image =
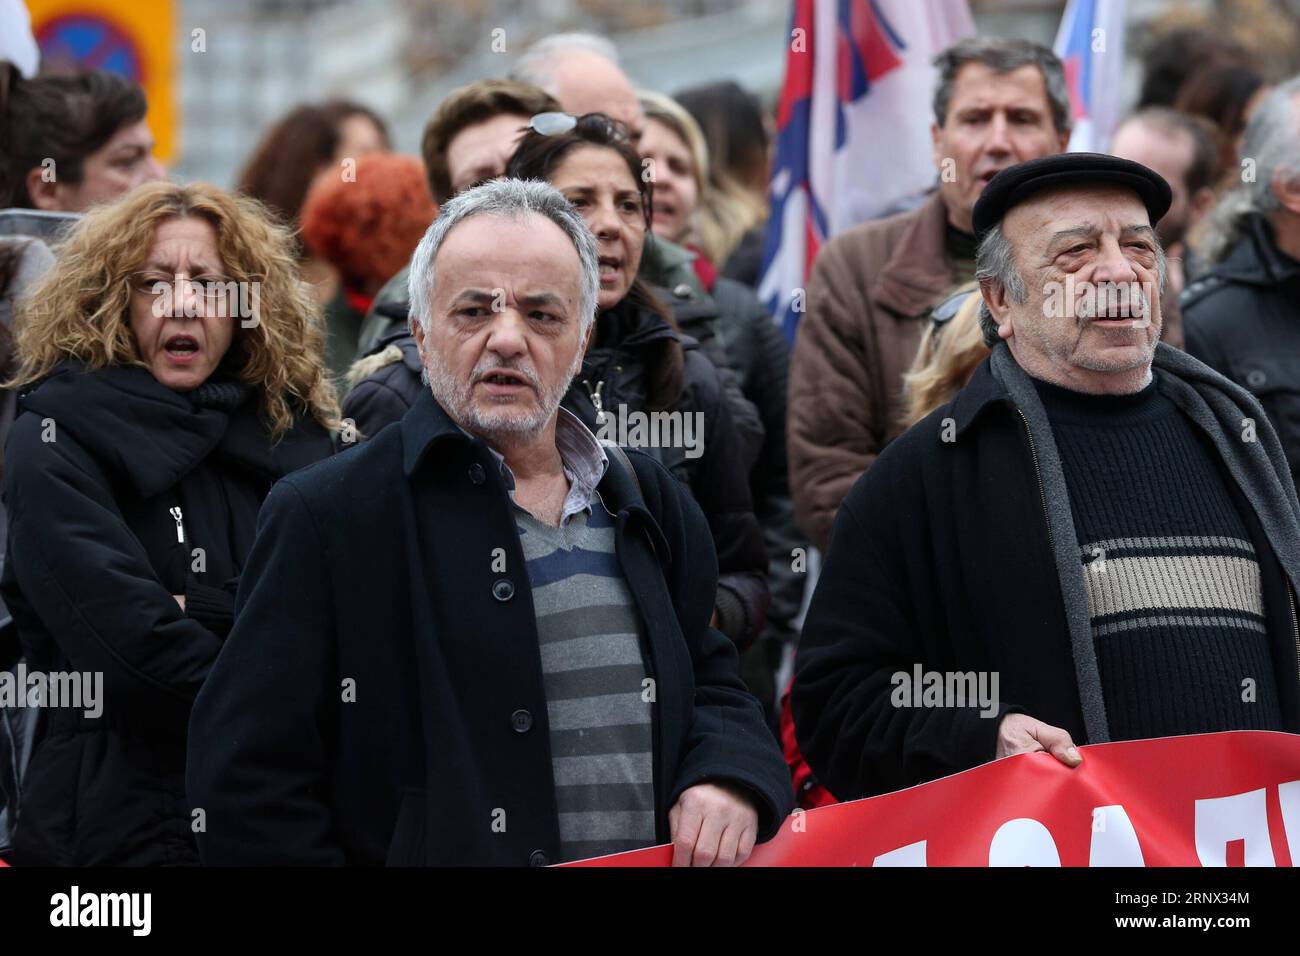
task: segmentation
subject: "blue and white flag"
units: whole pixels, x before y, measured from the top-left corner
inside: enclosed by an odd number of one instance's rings
[[[1074,126],[1068,147],[1069,151],[1104,152],[1121,117],[1123,68],[1124,64],[1126,0],[1069,0],[1054,45],[1054,51],[1063,62],[1070,95]]]
[[[784,83],[778,106],[776,148],[770,192],[770,209],[759,295],[792,342],[801,312],[804,283],[821,244],[844,229],[912,206],[936,181],[929,128],[935,81],[934,54],[975,31],[967,0],[794,0]]]

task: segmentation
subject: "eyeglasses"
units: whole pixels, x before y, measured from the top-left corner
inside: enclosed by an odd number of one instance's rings
[[[126,282],[134,293],[157,300],[163,297],[193,291],[195,296],[214,306],[232,297],[238,298],[239,290],[237,281],[227,276],[205,275],[191,277],[153,272],[137,272],[129,275]]]
[[[549,111],[533,115],[528,125],[535,133],[546,136],[557,135],[570,132],[581,126],[585,129],[604,133],[606,139],[619,139],[631,142],[632,134],[624,124],[602,113],[589,113],[577,116],[563,112]]]

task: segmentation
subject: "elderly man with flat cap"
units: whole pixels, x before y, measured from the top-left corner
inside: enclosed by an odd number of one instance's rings
[[[1131,161],[1091,154],[1064,154],[1009,167],[989,183],[974,209],[984,338],[993,350],[960,393],[893,443],[851,491],[840,511],[799,650],[792,700],[798,743],[820,781],[842,800],[891,791],[1009,755],[1047,750],[1069,767],[1081,763],[1080,744],[1239,729],[1300,730],[1295,591],[1300,578],[1300,504],[1278,439],[1253,396],[1184,353],[1159,342],[1165,260],[1153,227],[1170,206],[1170,188],[1156,173]]]

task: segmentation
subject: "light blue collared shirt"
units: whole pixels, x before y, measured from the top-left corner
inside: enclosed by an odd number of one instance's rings
[[[590,513],[596,496],[596,488],[608,468],[608,458],[599,441],[577,416],[560,406],[557,410],[555,434],[556,444],[565,474],[571,485],[563,504],[560,527],[564,527],[575,514]],[[515,478],[503,456],[488,444],[487,446],[497,461],[510,498],[514,503]]]

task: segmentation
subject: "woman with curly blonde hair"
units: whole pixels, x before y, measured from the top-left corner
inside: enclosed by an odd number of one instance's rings
[[[9,548],[0,588],[11,609],[30,672],[83,674],[79,707],[52,699],[44,709],[45,724],[22,781],[13,856],[22,863],[54,865],[186,864],[197,860],[183,785],[189,709],[231,626],[235,594],[261,503],[278,477],[330,454],[339,411],[322,359],[323,335],[319,308],[300,279],[291,236],[256,203],[209,186],[155,183],[91,211],[60,245],[57,262],[32,289],[15,319],[19,410],[10,433],[4,487],[9,510]]]

